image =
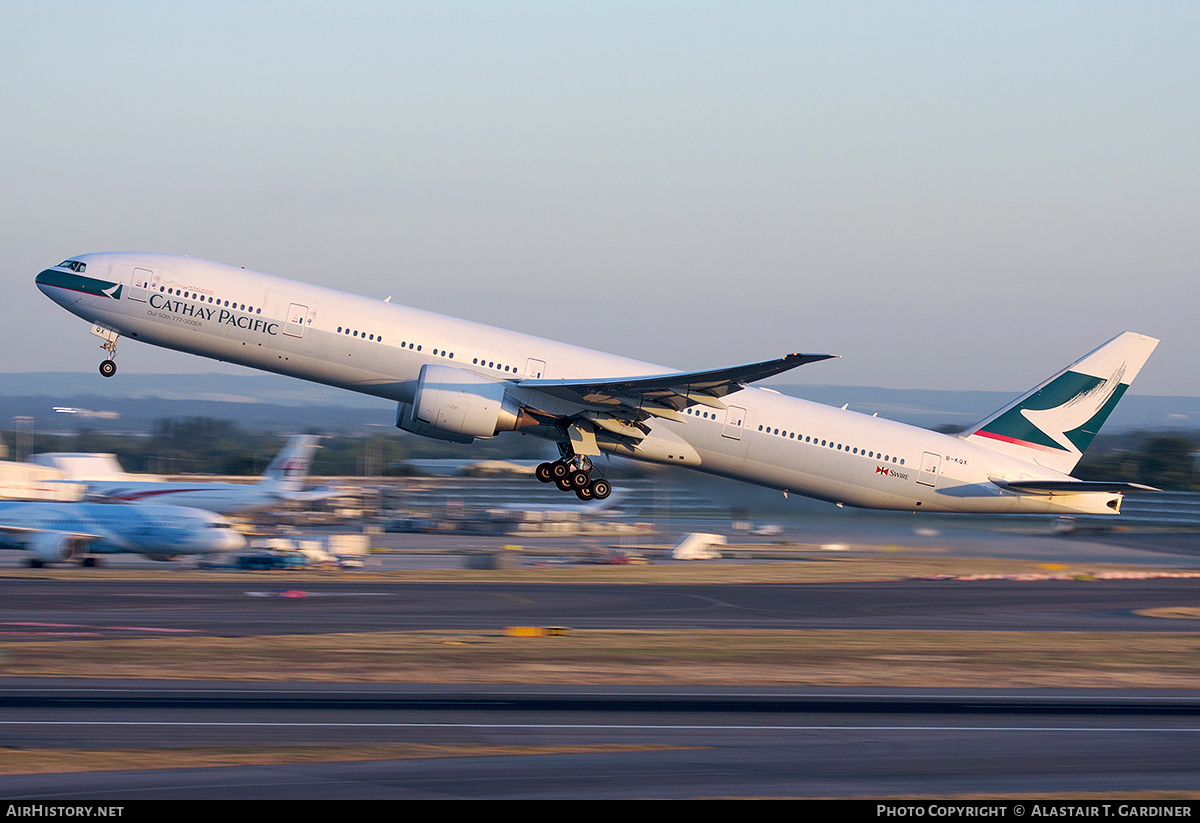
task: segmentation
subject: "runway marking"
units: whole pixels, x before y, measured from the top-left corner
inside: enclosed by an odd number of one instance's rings
[[[275,590],[273,591],[247,591],[243,593],[247,596],[254,597],[287,598],[326,597],[392,596],[384,592],[319,592],[304,590]]]
[[[1200,607],[1178,606],[1176,607],[1164,607],[1143,609],[1135,610],[1135,614],[1147,617],[1171,619],[1200,619]]]

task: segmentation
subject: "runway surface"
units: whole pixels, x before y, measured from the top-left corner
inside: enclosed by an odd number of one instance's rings
[[[137,747],[356,745],[424,745],[475,747],[480,755],[296,765],[263,765],[0,777],[0,798],[52,801],[205,798],[551,798],[863,796],[1162,791],[1194,791],[1200,769],[1200,694],[1079,691],[776,690],[416,687],[358,685],[273,687],[260,684],[150,683],[58,683],[7,681],[0,690],[0,732],[6,746]],[[537,754],[539,747],[618,745],[627,750]],[[486,755],[490,746],[527,746],[534,753]]]
[[[1200,784],[1200,692],[1090,690],[1018,691],[1005,690],[819,689],[443,686],[36,680],[0,678],[0,749],[149,749],[326,746],[441,746],[447,756],[387,754],[372,761],[131,770],[0,776],[0,798],[41,801],[212,798],[528,798],[933,796],[1146,791],[1195,792]],[[554,625],[582,629],[984,630],[1196,633],[1197,620],[1143,617],[1141,609],[1200,606],[1200,584],[1184,579],[1101,581],[908,581],[871,583],[682,585],[389,583],[363,579],[300,583],[251,575],[235,582],[190,580],[186,573],[167,581],[0,579],[0,640],[9,642],[145,636],[253,636],[423,630],[493,632],[506,625]],[[1110,547],[1047,538],[940,538],[968,557],[997,539],[1012,553],[1058,560],[1047,548],[1083,556],[1188,556],[1191,537]],[[501,746],[528,746],[526,755],[495,750]],[[626,747],[562,752],[560,746]]]
[[[250,577],[243,581],[0,580],[0,637],[77,636],[79,632],[161,633],[182,632],[227,636],[416,630],[488,630],[510,625],[545,625],[598,629],[905,629],[1063,631],[1197,631],[1197,621],[1139,616],[1136,610],[1175,606],[1200,607],[1200,586],[1194,578],[1105,581],[919,581],[806,584],[641,585],[606,584],[412,584],[363,581],[294,583]]]

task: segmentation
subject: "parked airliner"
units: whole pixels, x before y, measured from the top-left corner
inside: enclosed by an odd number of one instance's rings
[[[202,555],[239,549],[247,545],[244,537],[235,531],[228,520],[211,512],[179,506],[152,505],[140,506],[92,503],[0,502],[0,546],[30,551],[29,565],[37,569],[45,564],[77,560],[88,566],[96,565],[98,554],[137,553],[158,560],[169,560],[188,555]]]
[[[99,365],[102,375],[113,376],[119,336],[398,401],[396,425],[410,432],[459,443],[517,430],[557,442],[561,459],[538,466],[538,478],[586,499],[608,497],[611,487],[591,461],[602,452],[695,469],[836,503],[869,508],[950,512],[1031,512],[1112,514],[1119,511],[1123,493],[1145,489],[1134,484],[1081,482],[1068,475],[1159,341],[1133,332],[1123,333],[959,435],[946,435],[790,397],[749,384],[832,355],[794,353],[772,360],[705,371],[681,371],[350,294],[193,258],[147,253],[98,253],[73,257],[36,275],[37,286],[53,301],[90,322],[109,356]]]
[[[321,500],[341,494],[338,490],[324,489],[308,491],[301,490],[317,445],[317,437],[310,435],[293,436],[269,465],[256,484],[206,482],[179,483],[133,474],[114,474],[109,467],[114,465],[114,459],[103,460],[105,471],[99,476],[89,475],[88,468],[93,462],[86,458],[109,458],[109,455],[87,455],[71,453],[49,453],[33,455],[29,462],[65,469],[69,480],[86,482],[88,499],[114,502],[170,504],[202,509],[224,515],[244,514],[290,502]]]

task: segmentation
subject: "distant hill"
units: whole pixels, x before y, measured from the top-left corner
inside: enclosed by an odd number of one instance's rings
[[[12,429],[14,416],[31,417],[34,430],[86,430],[147,432],[158,419],[202,416],[232,420],[248,430],[291,432],[312,429],[328,433],[363,432],[366,426],[390,426],[394,420],[394,402],[269,374],[234,375],[212,374],[186,375],[121,374],[111,380],[89,373],[25,373],[0,375],[0,429]],[[1012,399],[1017,393],[1000,392],[885,389],[876,387],[811,385],[772,385],[779,392],[834,406],[849,404],[849,409],[929,428],[948,426],[961,428],[979,420]],[[1104,429],[1106,435],[1135,430],[1200,430],[1200,397],[1130,395],[1125,397]],[[55,413],[55,405],[93,412],[114,412],[117,417]]]
[[[83,397],[131,399],[152,399],[241,403],[270,403],[288,406],[328,404],[350,407],[369,405],[378,401],[366,396],[278,375],[263,373],[240,375],[216,374],[119,374],[116,378],[106,379],[95,373],[38,372],[30,373],[0,374],[0,393],[9,396]]]
[[[395,403],[275,375],[159,375],[129,374],[107,380],[93,373],[27,373],[0,375],[0,428],[11,429],[14,416],[33,417],[32,428],[44,431],[92,430],[139,432],[150,431],[155,421],[163,418],[206,417],[233,420],[247,430],[291,432],[312,429],[330,433],[362,431],[367,424],[389,425],[394,421]],[[70,407],[80,411],[75,414],[55,413],[54,407]]]

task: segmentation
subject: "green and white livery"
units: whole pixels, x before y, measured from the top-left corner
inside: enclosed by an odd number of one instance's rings
[[[1155,348],[1159,340],[1126,331],[987,418],[963,434],[967,440],[1063,473],[1071,472]]]

